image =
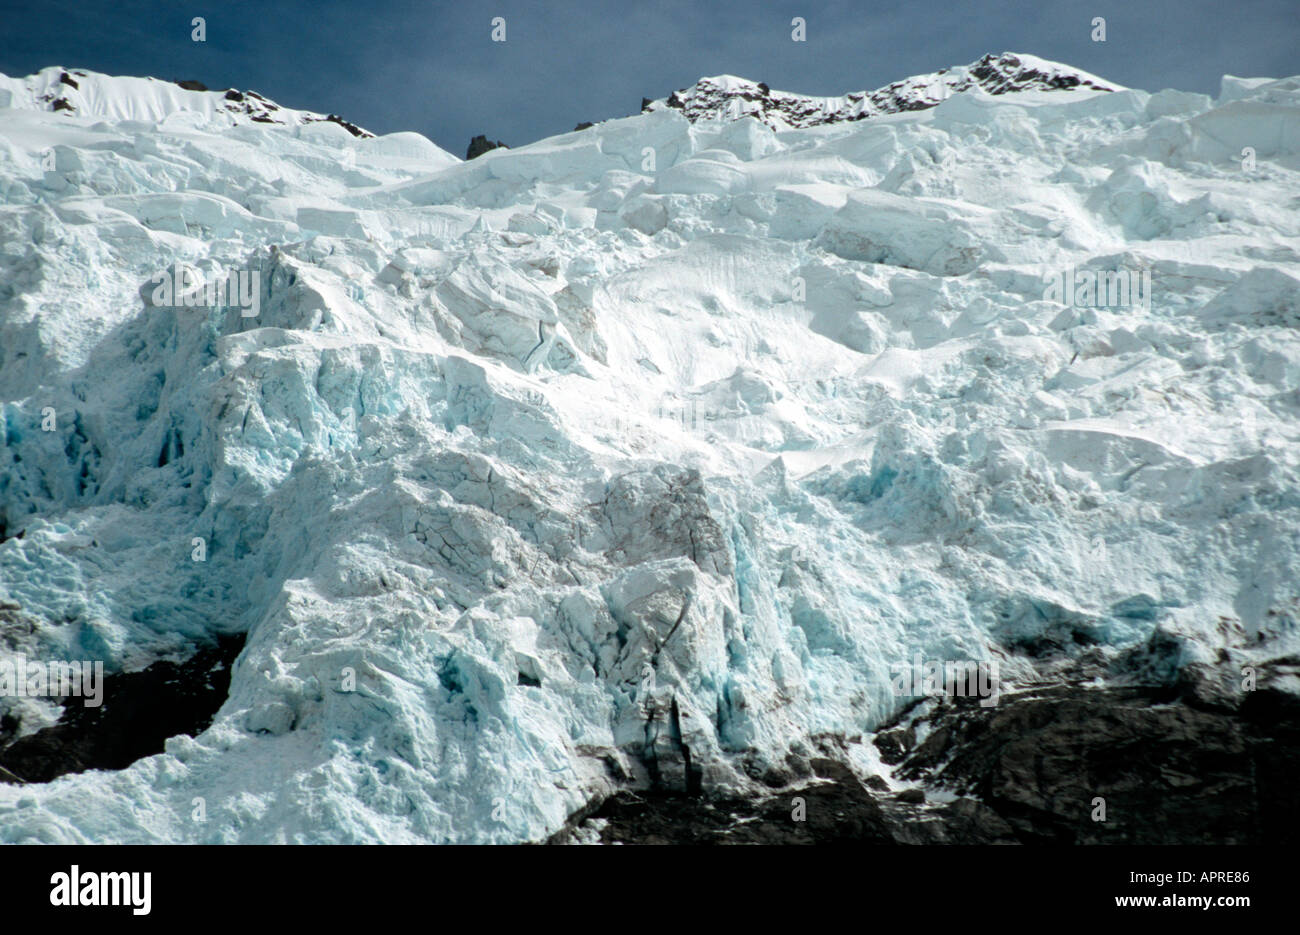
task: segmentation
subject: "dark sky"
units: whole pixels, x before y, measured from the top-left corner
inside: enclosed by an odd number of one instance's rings
[[[1221,74],[1282,77],[1300,73],[1300,0],[1074,0],[824,2],[741,0],[726,3],[620,0],[490,0],[486,3],[433,0],[220,0],[0,0],[0,72],[19,77],[53,64],[111,73],[200,80],[209,86],[254,89],[286,106],[339,114],[378,133],[415,129],[461,157],[471,135],[482,133],[515,145],[572,129],[577,122],[636,113],[642,96],[660,97],[705,75],[738,74],[784,90],[827,95],[874,88],[906,76],[973,61],[986,52],[1027,52],[1080,67],[1122,84],[1156,91],[1167,86],[1216,94]],[[807,20],[807,42],[792,42],[790,21],[797,15]],[[206,17],[207,42],[191,41],[192,17]],[[491,19],[506,17],[506,43],[491,42]],[[1106,17],[1107,42],[1090,39],[1094,16]]]

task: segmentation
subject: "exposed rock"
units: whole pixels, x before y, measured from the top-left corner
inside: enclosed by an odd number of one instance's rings
[[[1294,777],[1300,768],[1300,697],[1292,691],[1300,657],[1272,662],[1258,689],[1204,705],[1196,687],[1207,677],[1205,671],[1167,686],[1101,686],[1079,682],[1057,682],[1002,695],[1000,705],[984,709],[973,699],[948,699],[915,706],[873,737],[882,761],[894,765],[894,779],[915,784],[896,792],[879,775],[860,780],[846,764],[823,758],[808,762],[817,779],[795,781],[779,792],[743,799],[733,796],[685,796],[675,789],[617,793],[574,825],[597,819],[602,843],[754,843],[1293,844],[1300,840],[1300,804],[1294,794]],[[556,844],[570,840],[568,830],[552,839]],[[1212,682],[1231,681],[1221,668]],[[793,817],[802,799],[804,822]]]
[[[497,148],[508,148],[502,141],[492,142],[483,135],[479,135],[472,138],[467,150],[466,161],[471,160],[485,153]]]
[[[227,696],[232,665],[245,643],[242,635],[221,638],[216,645],[201,648],[185,662],[157,662],[138,672],[106,675],[103,680],[103,703],[97,707],[84,706],[82,698],[64,699],[64,711],[57,723],[26,736],[11,739],[19,724],[11,716],[0,720],[0,782],[47,782],[63,775],[93,769],[122,769],[141,758],[162,752],[166,739],[181,734],[197,735],[207,728]]]

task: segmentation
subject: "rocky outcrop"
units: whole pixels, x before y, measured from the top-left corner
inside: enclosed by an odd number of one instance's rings
[[[485,153],[497,148],[508,148],[504,143],[499,141],[495,142],[489,141],[485,135],[479,135],[472,138],[467,150],[466,161],[471,160]]]
[[[973,697],[921,702],[871,738],[889,774],[864,776],[835,751],[840,742],[830,738],[819,756],[790,762],[803,778],[756,797],[688,795],[674,788],[619,792],[552,840],[556,843],[598,840],[603,843],[920,844],[1294,844],[1300,841],[1300,804],[1293,793],[1300,762],[1300,657],[1280,657],[1267,666],[1252,691],[1240,691],[1235,666],[1188,666],[1170,685],[1108,684],[1086,679],[1088,665],[1073,667],[1069,677],[1004,693],[998,706],[982,708]]]
[[[184,662],[159,661],[138,672],[109,675],[104,678],[104,703],[95,707],[84,706],[77,698],[65,699],[58,723],[15,739],[18,721],[9,715],[0,718],[0,782],[47,782],[65,774],[94,769],[123,769],[140,758],[163,752],[166,739],[182,734],[197,735],[207,728],[227,696],[232,666],[244,644],[243,635],[222,637],[213,645],[201,648]]]

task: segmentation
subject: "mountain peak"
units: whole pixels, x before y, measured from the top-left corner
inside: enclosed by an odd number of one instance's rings
[[[694,86],[673,92],[666,98],[644,104],[643,110],[678,109],[692,122],[732,120],[751,115],[776,131],[863,119],[884,114],[933,108],[953,94],[978,88],[991,95],[1028,91],[1122,91],[1122,87],[1078,69],[1026,54],[1005,52],[998,55],[989,54],[968,65],[942,69],[937,72],[906,78],[870,92],[864,90],[837,97],[824,97],[772,90],[764,83],[726,74],[701,78]]]
[[[293,126],[321,122],[332,122],[340,125],[356,137],[367,138],[375,135],[333,114],[323,114],[283,107],[256,92],[231,89],[209,90],[200,82],[192,80],[169,81],[151,77],[111,76],[85,70],[53,66],[23,78],[0,77],[0,107],[63,112],[71,115],[97,117],[109,120],[135,120],[161,122],[177,113],[195,114],[201,122],[229,126],[252,123],[270,125]]]

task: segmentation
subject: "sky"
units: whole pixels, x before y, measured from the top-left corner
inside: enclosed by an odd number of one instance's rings
[[[1055,0],[826,2],[567,0],[366,0],[0,0],[0,73],[20,77],[54,64],[116,74],[199,80],[209,87],[255,90],[286,107],[336,113],[376,133],[416,130],[462,158],[471,135],[481,134],[516,146],[594,121],[638,112],[642,97],[659,98],[706,75],[731,74],[766,82],[775,89],[823,95],[869,90],[906,76],[972,62],[986,53],[1025,52],[1075,66],[1127,86],[1156,90],[1167,87],[1217,94],[1221,75],[1286,77],[1300,73],[1300,0]],[[806,21],[806,42],[791,41],[794,17]],[[206,42],[193,41],[193,17],[205,18]],[[492,41],[494,17],[505,19],[505,42]],[[1095,17],[1105,18],[1106,42],[1093,41]]]

